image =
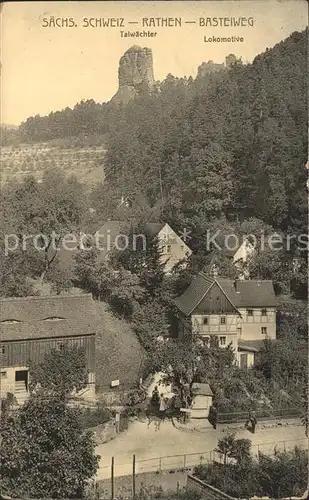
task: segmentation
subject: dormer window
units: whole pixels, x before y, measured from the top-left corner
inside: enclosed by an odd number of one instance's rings
[[[220,324],[221,324],[225,325],[226,323],[226,317],[225,316],[221,316],[220,319]]]
[[[9,319],[1,321],[1,324],[14,324],[21,323],[21,321],[20,320],[12,319]]]
[[[66,318],[55,316],[51,316],[53,317],[48,317],[43,319],[43,321],[60,321],[65,319]]]
[[[206,316],[204,317],[203,318],[203,323],[204,325],[208,325],[208,317]]]

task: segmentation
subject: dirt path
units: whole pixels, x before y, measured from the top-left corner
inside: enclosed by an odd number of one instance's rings
[[[202,434],[198,432],[186,432],[176,429],[169,421],[161,423],[160,428],[157,432],[153,423],[148,429],[146,423],[137,420],[131,423],[128,430],[113,440],[97,447],[97,453],[101,456],[100,467],[97,475],[99,480],[110,476],[111,457],[115,457],[115,476],[130,474],[132,470],[132,455],[136,454],[138,472],[158,470],[159,466],[159,457],[180,455],[164,462],[163,466],[182,467],[184,454],[196,454],[197,461],[201,453],[212,450],[216,447],[218,439],[222,436],[222,431],[210,430]],[[275,441],[280,449],[284,449],[283,441],[286,441],[286,449],[299,444],[306,448],[309,444],[304,435],[304,430],[302,426],[283,427],[260,429],[253,435],[245,430],[241,430],[237,433],[238,437],[251,439],[255,451],[258,444],[262,447],[260,451],[271,454]]]

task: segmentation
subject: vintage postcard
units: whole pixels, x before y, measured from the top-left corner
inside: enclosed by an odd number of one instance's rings
[[[308,5],[305,0],[163,1],[123,1],[3,2],[1,12],[1,140],[0,305],[1,499],[171,500],[308,498],[308,91]]]

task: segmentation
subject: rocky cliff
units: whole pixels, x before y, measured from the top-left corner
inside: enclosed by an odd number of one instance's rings
[[[139,94],[143,90],[151,92],[154,88],[155,85],[153,73],[153,63],[152,50],[148,48],[144,48],[137,46],[131,46],[120,59],[119,63],[118,76],[119,87],[117,92],[112,98],[111,102],[122,103],[127,103],[132,98]]]

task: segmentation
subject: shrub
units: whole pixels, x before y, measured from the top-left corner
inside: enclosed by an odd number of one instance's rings
[[[82,425],[84,429],[94,427],[105,423],[111,420],[112,416],[110,410],[101,404],[98,404],[95,409],[88,408],[82,410]]]

